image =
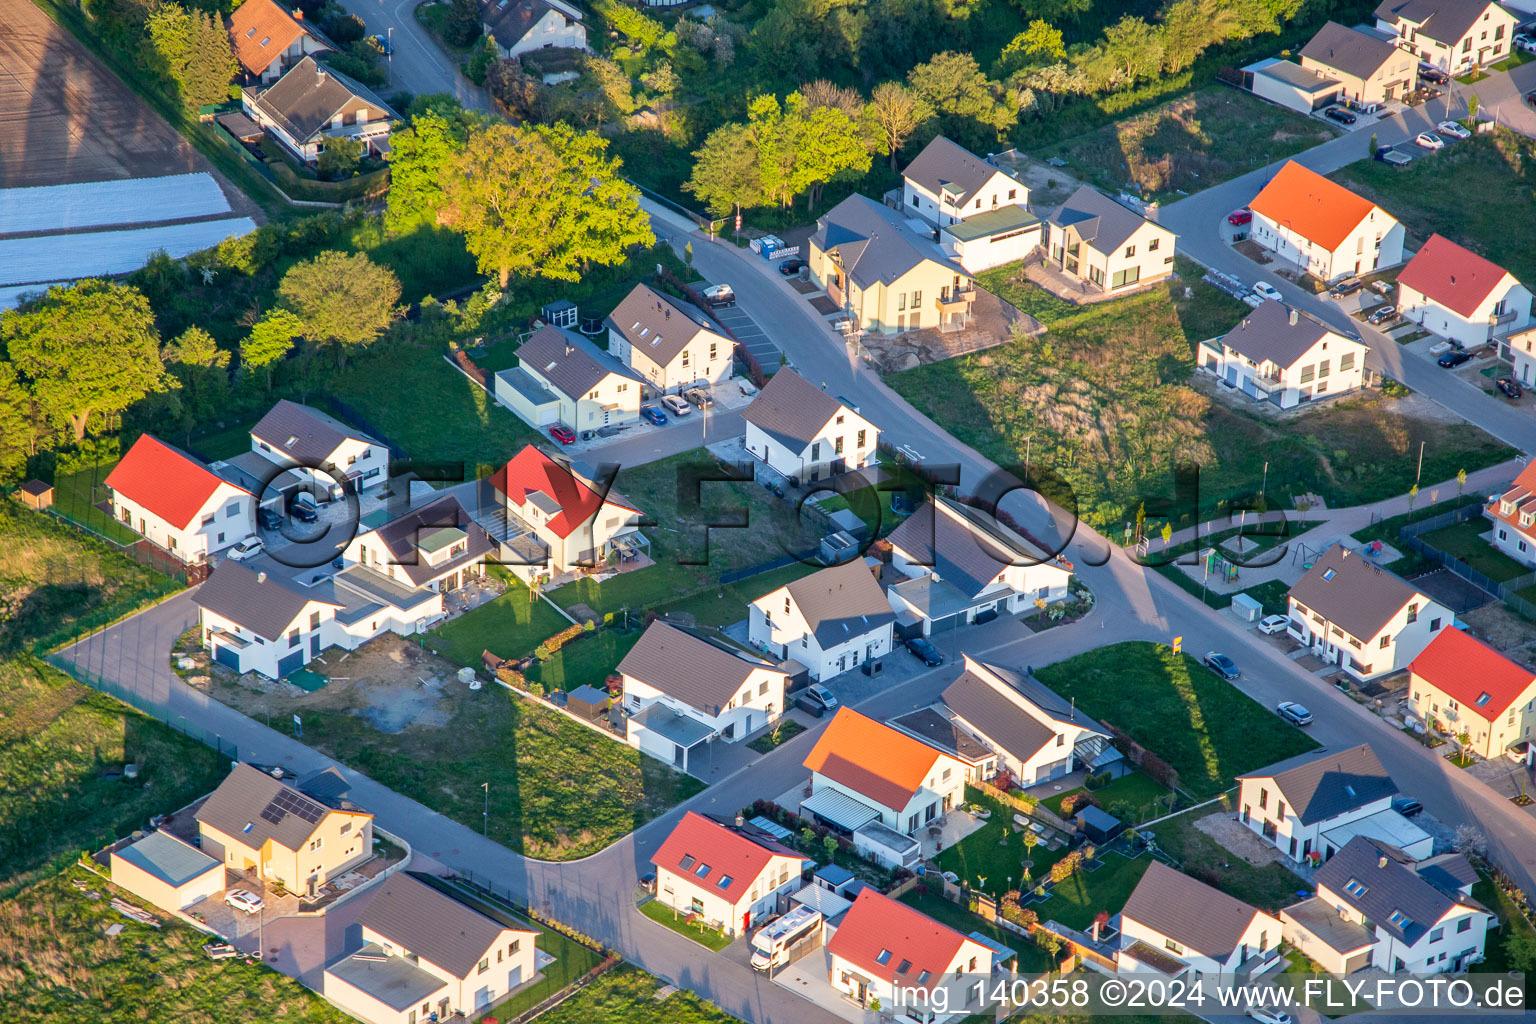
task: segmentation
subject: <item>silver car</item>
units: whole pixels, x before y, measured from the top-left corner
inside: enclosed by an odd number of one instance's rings
[[[264,909],[264,902],[262,898],[249,890],[239,889],[232,889],[227,892],[224,900],[225,904],[248,915],[257,913]]]

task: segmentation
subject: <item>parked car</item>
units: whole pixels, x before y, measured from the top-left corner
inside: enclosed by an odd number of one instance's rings
[[[1524,97],[1524,101],[1528,106],[1536,107],[1536,90],[1525,93]]]
[[[756,396],[759,392],[758,387],[749,380],[743,379],[737,384],[742,395],[746,397],[751,397]]]
[[[1405,795],[1400,795],[1392,798],[1390,806],[1392,810],[1406,817],[1414,817],[1423,811],[1423,807],[1420,801],[1413,797]]]
[[[1523,393],[1521,387],[1514,378],[1507,376],[1496,379],[1496,388],[1509,399],[1513,400],[1521,398]]]
[[[1247,1011],[1247,1016],[1260,1024],[1293,1024],[1293,1018],[1287,1013],[1279,1009],[1253,1008]]]
[[[787,277],[797,275],[807,265],[804,260],[796,258],[790,258],[782,261],[778,264],[778,270],[780,274]]]
[[[1468,361],[1472,358],[1470,354],[1457,349],[1452,349],[1439,357],[1437,361],[1438,365],[1443,368],[1454,368]]]
[[[1450,80],[1449,74],[1433,65],[1421,62],[1418,68],[1418,74],[1420,79],[1434,84],[1443,85],[1449,84]]]
[[[1471,138],[1471,132],[1459,122],[1451,120],[1440,121],[1436,130],[1443,135],[1449,135],[1457,139],[1463,140]]]
[[[1261,632],[1267,635],[1271,635],[1285,631],[1290,620],[1286,615],[1269,615],[1260,620],[1258,627]]]
[[[1393,146],[1379,146],[1374,155],[1376,160],[1396,166],[1403,166],[1411,163],[1411,157],[1399,151]]]
[[[1258,282],[1253,286],[1252,291],[1255,295],[1264,300],[1277,301],[1281,301],[1281,294],[1275,287],[1266,282]]]
[[[1294,702],[1287,701],[1279,703],[1276,707],[1277,713],[1292,724],[1301,727],[1311,724],[1313,720],[1312,713],[1301,704]]]
[[[1339,106],[1328,107],[1324,112],[1324,116],[1337,122],[1346,125],[1351,125],[1356,123],[1358,119],[1357,115],[1343,107]]]
[[[1227,217],[1228,223],[1234,226],[1243,226],[1251,223],[1253,216],[1252,212],[1245,208],[1230,213]]]
[[[548,432],[551,438],[563,445],[569,445],[576,441],[576,434],[568,428],[558,424],[549,428]]]
[[[1388,304],[1381,304],[1371,310],[1367,317],[1367,321],[1372,325],[1379,326],[1395,321],[1398,316],[1395,306]]]
[[[259,528],[267,530],[278,530],[282,527],[283,518],[278,512],[269,507],[259,507],[256,516]]]
[[[303,491],[293,497],[289,509],[291,517],[303,523],[314,523],[318,521],[318,509],[312,496]]]
[[[734,306],[736,302],[732,287],[726,284],[718,284],[704,289],[702,295],[708,305],[712,308],[716,308]]]
[[[1444,140],[1438,135],[1432,132],[1424,132],[1417,135],[1414,141],[1416,145],[1428,150],[1438,150],[1444,147]]]
[[[651,405],[642,405],[640,409],[640,413],[643,418],[651,424],[659,426],[668,424],[668,420],[665,414],[655,407]]]
[[[244,561],[254,558],[263,553],[264,545],[261,539],[257,537],[249,537],[239,542],[228,550],[226,557],[236,561]]]
[[[709,409],[714,403],[713,397],[705,390],[701,388],[692,388],[684,391],[682,397],[701,410]]]
[[[244,889],[232,889],[227,892],[224,900],[225,904],[248,915],[260,912],[264,907],[264,900],[252,892]]]
[[[937,667],[944,663],[944,656],[932,642],[922,637],[914,637],[906,641],[906,646],[910,653],[917,657],[929,667]]]
[[[1241,678],[1241,673],[1233,660],[1227,655],[1216,652],[1209,652],[1205,655],[1204,664],[1223,679],[1229,681],[1234,681]]]
[[[1531,746],[1531,742],[1527,740],[1521,740],[1510,745],[1505,751],[1505,757],[1509,760],[1518,763],[1523,763],[1527,761]]]
[[[1359,279],[1340,282],[1330,289],[1330,295],[1335,298],[1342,298],[1352,294],[1363,287],[1363,283]]]
[[[839,707],[839,701],[825,686],[819,683],[812,683],[806,688],[805,696],[816,703],[826,711],[833,712]]]
[[[1512,46],[1517,51],[1533,54],[1536,54],[1536,39],[1524,33],[1517,33],[1512,38]]]
[[[374,45],[381,54],[387,57],[392,55],[392,44],[386,34],[374,34],[369,37],[369,41]]]
[[[686,416],[691,413],[692,407],[681,398],[675,395],[663,395],[660,400],[667,410],[679,417]]]

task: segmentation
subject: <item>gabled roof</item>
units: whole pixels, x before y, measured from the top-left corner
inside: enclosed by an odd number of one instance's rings
[[[1288,161],[1250,204],[1251,210],[1332,252],[1338,248],[1357,226],[1377,209],[1373,203],[1294,161]],[[1383,230],[1397,222],[1383,212]]]
[[[404,872],[397,872],[382,883],[358,916],[357,923],[376,932],[398,947],[429,961],[462,979],[470,976],[492,945],[507,927]],[[511,929],[529,937],[538,934],[530,929]]]
[[[1381,37],[1329,20],[1300,51],[1300,56],[1361,79],[1368,79],[1400,52],[1394,44]]]
[[[718,326],[703,312],[691,303],[661,293],[642,283],[633,289],[606,320],[607,326],[625,338],[631,346],[659,365],[666,366],[690,343],[702,333],[709,333],[727,340]]]
[[[660,620],[655,620],[647,628],[641,638],[618,665],[618,671],[674,697],[712,717],[718,716],[754,672],[761,670],[780,672],[772,663],[754,658],[744,652],[736,652]]]
[[[1499,9],[1499,4],[1474,0],[1385,0],[1374,11],[1376,18],[1395,24],[1400,19],[1418,24],[1420,34],[1451,46],[1460,42],[1489,8]]]
[[[1488,645],[1457,628],[1447,628],[1442,630],[1410,665],[1411,673],[1439,690],[1468,710],[1490,721],[1497,721],[1536,681],[1531,671],[1511,661]]]
[[[496,543],[451,493],[396,518],[375,530],[373,534],[387,549],[392,564],[398,567],[413,586],[421,586],[461,565],[468,564],[494,551]],[[433,565],[428,563],[424,553],[434,549],[424,543],[440,534],[444,527],[464,531],[467,546],[464,553],[448,561]]]
[[[1303,825],[1315,824],[1396,795],[1399,791],[1370,746],[1362,744],[1337,752],[1312,752],[1287,759],[1260,770],[1237,777],[1239,781],[1268,779],[1274,782]]]
[[[254,849],[259,849],[269,840],[286,849],[296,851],[302,848],[330,813],[344,813],[372,817],[362,811],[336,811],[312,799],[290,785],[246,763],[239,763],[195,812],[195,819]]]
[[[1433,234],[1398,276],[1398,286],[1420,292],[1432,301],[1464,317],[1471,317],[1480,305],[1508,280],[1514,280],[1503,268],[1438,234]]]
[[[851,412],[837,400],[792,370],[786,368],[776,371],[742,414],[745,420],[761,429],[776,441],[796,453],[803,451],[839,411]]]
[[[1100,734],[1108,738],[1108,733],[1101,725],[1032,677],[962,655],[964,670],[941,694],[941,699],[952,711],[1020,761],[1026,761],[1054,740],[1060,729],[1045,721]],[[1031,714],[1019,705],[1020,700],[1034,707],[1041,717]]]
[[[1027,565],[1051,562],[1044,553],[984,512],[949,498],[935,496],[920,507],[889,535],[890,543],[916,565],[930,567],[946,582],[970,597],[978,596],[1011,565]]]
[[[896,618],[885,595],[870,569],[860,559],[825,568],[788,584],[788,594],[823,650],[847,642],[893,623]]]
[[[222,485],[227,483],[192,456],[146,433],[141,436],[107,476],[105,483],[113,492],[139,505],[179,530],[191,525]]]
[[[350,439],[376,445],[382,443],[370,435],[312,407],[282,399],[277,402],[250,431],[252,437],[269,445],[276,453],[285,455],[304,465],[321,467],[342,443]]]
[[[229,36],[236,58],[245,70],[259,76],[301,36],[308,33],[308,27],[294,17],[281,5],[271,0],[245,0],[231,14],[229,20]]]
[[[319,63],[309,56],[305,56],[272,85],[255,96],[252,103],[300,144],[310,139],[330,124],[335,117],[360,104],[381,112],[391,119],[398,119],[399,115],[367,88],[349,77]]]
[[[939,983],[969,940],[961,933],[867,886],[861,891],[827,945],[827,951],[873,977],[893,982],[901,986],[927,990]],[[990,962],[978,963],[977,974],[990,971]]]
[[[1254,907],[1176,870],[1154,859],[1123,906],[1122,917],[1144,925],[1196,952],[1223,962],[1228,961],[1256,917],[1267,916]],[[1278,940],[1279,930],[1277,919],[1273,935]]]
[[[480,16],[490,35],[498,45],[506,49],[514,48],[549,11],[556,11],[569,20],[578,22],[582,20],[580,12],[563,3],[556,4],[540,0],[480,0]]]
[[[978,157],[963,147],[941,135],[935,137],[908,165],[903,172],[903,177],[935,195],[946,189],[957,197],[957,205],[965,203],[978,190],[1000,173],[1007,177],[1012,175]]]
[[[1425,601],[1414,588],[1395,575],[1340,545],[1335,545],[1323,554],[1290,590],[1289,596],[1363,642],[1373,639],[1410,602]]]
[[[1221,339],[1224,344],[1259,364],[1270,360],[1283,369],[1290,367],[1309,352],[1320,340],[1338,333],[1309,314],[1274,300],[1268,300],[1255,309]]]
[[[834,717],[804,762],[804,766],[899,813],[922,787],[941,752],[907,735],[844,706]]]
[[[766,838],[759,840],[690,810],[677,824],[651,859],[652,864],[685,880],[692,886],[722,899],[733,906],[747,896],[755,881],[776,857],[785,856],[801,859],[799,854]]]
[[[568,398],[581,400],[610,375],[617,375],[633,381],[641,381],[639,375],[577,333],[552,326],[545,326],[533,334],[518,350],[516,354],[522,368],[536,373]]]
[[[549,515],[547,525],[556,535],[565,538],[598,514],[605,503],[636,513],[640,513],[622,495],[610,488],[605,495],[598,492],[588,480],[579,475],[571,468],[556,461],[529,444],[490,477],[492,487],[519,509],[531,500]]]
[[[193,603],[217,615],[230,620],[267,641],[277,641],[288,631],[312,601],[336,607],[340,605],[323,597],[320,592],[303,592],[299,586],[280,574],[267,574],[225,558],[193,594]]]
[[[1459,906],[1480,910],[1485,909],[1475,901],[1444,890],[1416,871],[1410,858],[1399,849],[1379,841],[1357,836],[1317,869],[1313,880],[1367,918],[1372,924],[1411,946],[1415,944],[1450,911]]]
[[[1536,526],[1527,526],[1520,523],[1521,513],[1536,510],[1536,462],[1531,462],[1519,473],[1506,491],[1487,507],[1488,514],[1506,523],[1524,535],[1531,536]],[[1510,502],[1514,507],[1510,513],[1506,514],[1501,511],[1501,502]]]
[[[1074,228],[1081,239],[1099,252],[1108,253],[1117,249],[1148,221],[1139,214],[1091,187],[1084,185],[1074,192],[1056,212],[1048,218],[1055,225]]]
[[[856,192],[820,218],[810,243],[826,253],[837,253],[844,272],[858,285],[865,288],[880,284],[890,285],[924,262],[936,262],[947,272],[969,280],[973,276],[947,257],[929,237],[919,233],[909,226],[901,213]]]

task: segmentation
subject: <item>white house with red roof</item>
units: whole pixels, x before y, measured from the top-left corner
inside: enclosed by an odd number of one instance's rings
[[[650,860],[656,869],[656,900],[681,914],[692,915],[730,935],[744,933],[755,923],[775,911],[778,895],[798,891],[806,861],[798,852],[782,845],[766,835],[726,825],[698,813],[688,811]]]
[[[1536,463],[1531,463],[1522,470],[1504,493],[1484,507],[1484,515],[1494,523],[1490,537],[1493,547],[1524,565],[1536,568]]]
[[[253,534],[255,499],[250,492],[219,477],[192,456],[145,433],[107,476],[105,483],[111,492],[113,517],[186,564],[202,562]]]
[[[1288,161],[1250,203],[1253,219],[1250,238],[1276,255],[1276,270],[1301,270],[1327,282],[1392,266],[1402,262],[1405,231],[1401,224],[1380,207],[1294,161]]]
[[[831,986],[864,1007],[871,1007],[877,999],[880,1009],[898,1019],[922,1021],[963,1017],[969,1007],[979,1007],[997,956],[993,949],[871,888],[863,888],[826,946]]]
[[[1513,743],[1530,740],[1536,720],[1536,675],[1458,628],[1444,631],[1410,664],[1409,711],[1426,723],[1433,721],[1452,736],[1468,735],[1468,748],[1484,758],[1501,757]]]
[[[1398,276],[1398,312],[1432,332],[1467,347],[1477,347],[1523,329],[1531,324],[1532,293],[1507,270],[1436,233],[1424,244]],[[1511,360],[1506,341],[1501,347],[1500,357]]]
[[[812,771],[812,795],[801,803],[801,813],[851,833],[876,819],[889,828],[910,834],[931,823],[962,802],[968,771],[964,762],[906,734],[844,706],[826,728],[803,764]]]

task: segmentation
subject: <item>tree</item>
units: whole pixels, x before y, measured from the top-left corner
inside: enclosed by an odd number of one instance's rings
[[[1001,89],[981,72],[974,58],[967,54],[945,52],[912,69],[907,79],[914,92],[934,110],[943,132],[971,148],[980,149],[996,141],[1017,119],[1017,111],[1000,99]]]
[[[303,326],[297,315],[286,309],[279,308],[270,311],[253,325],[249,334],[241,345],[240,352],[241,361],[247,366],[254,369],[265,369],[266,387],[270,392],[273,365],[291,351],[294,342],[303,332]]]
[[[290,268],[279,283],[278,294],[281,305],[296,317],[302,335],[318,345],[335,344],[339,366],[344,364],[346,349],[371,344],[394,318],[401,293],[400,284],[393,272],[372,262],[366,255],[327,250]]]
[[[445,40],[452,45],[458,47],[468,47],[478,39],[482,31],[482,25],[478,2],[474,0],[452,0],[444,17],[442,29]]]
[[[1458,470],[1456,478],[1458,489],[1458,499],[1463,495],[1467,481],[1467,471],[1463,468]]]
[[[800,91],[808,109],[831,107],[842,111],[852,119],[858,119],[863,112],[864,104],[858,92],[854,89],[837,85],[826,79],[817,79],[802,87]]]
[[[1369,150],[1370,155],[1374,156],[1378,148],[1378,137],[1377,133],[1373,132],[1370,137]]]
[[[181,382],[184,402],[189,412],[197,418],[215,410],[228,390],[229,353],[219,348],[214,338],[202,327],[192,326],[163,348],[162,359]]]
[[[27,381],[39,410],[47,419],[68,424],[76,441],[84,440],[93,415],[108,420],[144,397],[175,389],[178,383],[166,371],[160,357],[160,339],[148,301],[136,288],[89,278],[70,286],[55,286],[26,312],[12,310],[0,315],[0,338],[16,368]]]
[[[1016,35],[1003,49],[999,63],[1004,73],[1036,63],[1047,63],[1064,58],[1066,53],[1062,32],[1044,20],[1037,18],[1030,22],[1026,30]]]
[[[607,142],[595,133],[579,132],[564,123],[548,126],[495,124],[472,132],[464,150],[448,163],[441,179],[446,204],[441,219],[463,233],[483,272],[495,272],[504,289],[514,273],[575,282],[591,264],[610,266],[622,263],[632,246],[653,244],[655,239],[639,203],[639,192],[621,177],[621,161],[607,155]]]
[[[891,169],[896,170],[898,153],[919,126],[932,116],[932,110],[913,90],[896,81],[888,81],[877,85],[872,92],[866,115],[877,127],[883,137],[882,153],[888,156]]]
[[[227,31],[214,13],[197,10],[189,11],[174,3],[166,3],[151,13],[145,23],[146,39],[146,60],[152,68],[167,77],[185,103],[192,108],[220,102],[228,98],[230,81],[238,71]]]
[[[1468,119],[1475,121],[1479,109],[1480,103],[1478,95],[1474,92],[1469,95],[1467,100],[1468,108]]]
[[[363,143],[356,139],[344,137],[327,138],[323,152],[319,155],[317,169],[321,177],[331,180],[337,180],[351,176],[356,173],[363,151]]]
[[[413,115],[409,127],[392,133],[390,140],[390,187],[385,218],[386,229],[392,233],[402,233],[424,220],[434,220],[446,202],[439,181],[442,169],[462,150],[472,119],[460,106],[456,113],[432,107]]]
[[[31,421],[31,399],[20,379],[15,367],[9,362],[0,361],[0,482],[16,479],[25,468],[34,434]]]
[[[757,161],[757,145],[752,133],[745,125],[733,123],[722,126],[709,135],[700,149],[694,152],[694,166],[690,179],[682,187],[701,201],[712,215],[722,217],[729,214],[739,205],[748,208],[765,204],[766,200]]]

